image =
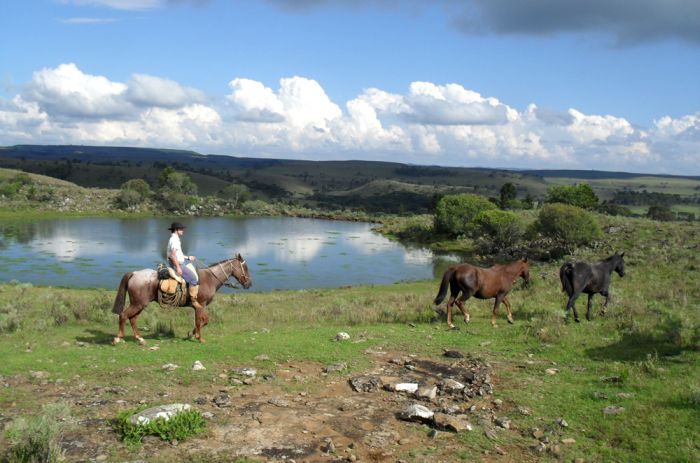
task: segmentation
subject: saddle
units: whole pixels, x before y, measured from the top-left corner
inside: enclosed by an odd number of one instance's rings
[[[161,263],[157,268],[157,273],[159,282],[158,287],[158,301],[162,307],[168,307],[185,306],[188,294],[186,281],[171,268]]]

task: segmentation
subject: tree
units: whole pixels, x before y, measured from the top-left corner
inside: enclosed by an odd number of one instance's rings
[[[249,199],[250,193],[248,189],[245,185],[237,184],[230,184],[219,192],[219,196],[223,198],[232,202],[232,208],[236,209],[238,205],[243,203]]]
[[[557,185],[549,187],[547,194],[546,203],[560,203],[575,206],[584,209],[593,209],[598,205],[599,199],[592,189],[589,184],[576,184],[574,185]]]
[[[193,183],[188,174],[177,172],[172,167],[168,166],[163,169],[158,180],[159,187],[158,194],[158,198],[163,206],[167,209],[173,211],[177,210],[181,211],[196,202],[194,196],[197,192],[197,185]]]
[[[542,208],[534,225],[536,230],[546,237],[551,238],[557,242],[569,248],[577,246],[589,244],[602,236],[602,230],[592,214],[578,207],[570,205],[558,203],[547,204]]]
[[[658,221],[672,221],[675,219],[675,215],[672,210],[668,206],[662,205],[653,205],[648,208],[647,214],[647,218]]]
[[[478,226],[474,221],[478,214],[484,211],[493,210],[497,208],[494,204],[484,197],[472,194],[460,194],[458,195],[447,195],[441,198],[438,202],[435,209],[434,223],[436,232],[447,234],[452,236],[467,235],[472,235],[478,231]]]
[[[502,185],[500,189],[500,198],[499,205],[501,209],[505,209],[509,208],[509,204],[515,200],[517,195],[517,191],[516,187],[513,183],[507,182]]]
[[[518,244],[523,237],[525,228],[522,222],[518,216],[512,212],[495,209],[483,211],[476,216],[475,221],[480,231],[491,248],[498,249],[504,249]]]

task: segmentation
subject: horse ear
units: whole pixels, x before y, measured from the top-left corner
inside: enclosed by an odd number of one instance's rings
[[[624,257],[625,252],[623,251],[620,255],[620,257]]]
[[[527,263],[528,261],[528,257],[526,256],[525,255],[522,259],[523,262]]]
[[[237,253],[236,258],[237,260],[242,261],[243,259],[240,253]]]

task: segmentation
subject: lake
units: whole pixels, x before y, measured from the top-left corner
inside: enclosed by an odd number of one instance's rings
[[[238,251],[246,259],[253,278],[253,291],[334,287],[362,284],[381,284],[432,278],[445,268],[444,260],[457,261],[455,256],[437,256],[427,249],[405,247],[372,231],[372,225],[367,223],[279,217],[269,218],[194,218],[178,219],[188,226],[182,240],[184,253],[197,256],[201,264],[209,264],[234,256]],[[124,272],[145,268],[155,268],[158,263],[165,262],[165,249],[170,233],[167,229],[174,219],[156,218],[73,218],[4,223],[0,225],[0,281],[29,282],[33,284],[79,288],[101,288],[116,289]]]

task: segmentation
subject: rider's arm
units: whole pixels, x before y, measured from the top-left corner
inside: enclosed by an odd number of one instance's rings
[[[177,251],[176,249],[172,249],[170,257],[176,268],[178,275],[182,275],[182,269],[180,263],[177,258]]]

